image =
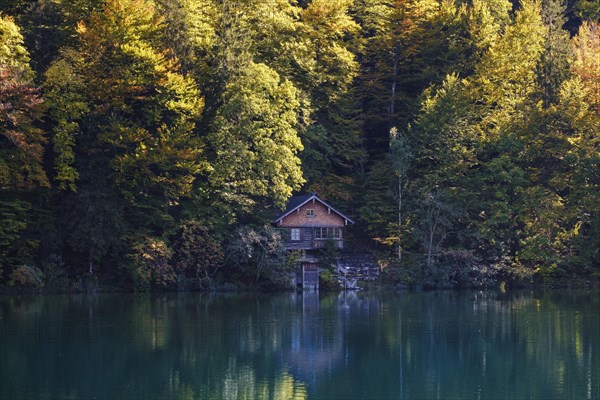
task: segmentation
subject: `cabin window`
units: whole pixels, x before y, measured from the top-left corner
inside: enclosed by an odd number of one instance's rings
[[[306,215],[309,217],[311,217],[315,215],[314,213],[314,209],[306,209]]]
[[[299,241],[300,239],[300,229],[298,228],[292,228],[291,231],[291,240],[294,241]]]
[[[336,239],[341,239],[341,229],[339,228],[326,228],[322,227],[324,228],[314,228],[314,238],[317,239],[329,239],[327,238]]]

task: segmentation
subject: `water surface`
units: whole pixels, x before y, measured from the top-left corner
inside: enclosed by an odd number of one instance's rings
[[[318,295],[313,293],[255,294],[177,294],[145,296],[127,295],[0,297],[0,399],[76,398],[265,399],[339,399],[363,398],[444,399],[451,398],[478,399],[600,399],[600,295],[595,292],[563,291],[541,292],[523,291],[506,294],[495,292],[448,292],[381,294],[350,293]]]

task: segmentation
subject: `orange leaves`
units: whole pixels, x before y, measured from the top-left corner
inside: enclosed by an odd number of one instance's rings
[[[576,58],[573,68],[576,75],[580,77],[588,91],[586,99],[595,112],[600,114],[600,24],[593,22],[584,21],[580,29],[578,34],[573,40]]]
[[[28,64],[29,60],[27,52],[23,46],[23,39],[19,32],[18,27],[9,18],[0,18],[0,158],[0,189],[30,189],[40,186],[48,186],[48,181],[42,166],[45,139],[43,131],[36,125],[44,110],[43,102],[38,88],[34,86],[32,81],[33,73]]]

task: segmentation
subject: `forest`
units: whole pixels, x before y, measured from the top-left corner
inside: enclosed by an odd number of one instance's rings
[[[347,234],[354,250],[374,254],[382,270],[381,284],[439,288],[508,285],[560,285],[600,281],[600,1],[592,0],[3,0],[0,4],[0,290],[167,290],[284,287],[296,255],[285,253],[279,232],[268,224],[292,194],[316,192],[357,221]]]

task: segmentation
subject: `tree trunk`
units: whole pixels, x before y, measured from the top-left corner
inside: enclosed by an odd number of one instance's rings
[[[393,124],[393,119],[395,112],[395,102],[396,98],[397,84],[398,60],[397,51],[394,51],[392,62],[393,68],[393,78],[391,87],[391,91],[390,104],[388,110],[388,128],[391,128]]]
[[[93,253],[93,249],[91,249],[89,250],[88,259],[88,272],[90,277],[92,276],[94,272]]]
[[[402,183],[402,179],[400,176],[398,179],[398,250],[397,248],[398,254],[398,260],[401,261],[402,257],[402,245],[401,241],[402,221],[402,198],[403,192]]]

